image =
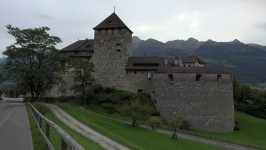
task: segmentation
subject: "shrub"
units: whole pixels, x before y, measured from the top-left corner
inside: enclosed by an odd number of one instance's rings
[[[240,130],[239,125],[240,124],[236,121],[235,120],[234,131],[236,131]]]
[[[132,125],[133,127],[136,126],[137,120],[144,120],[148,119],[150,115],[154,110],[149,104],[145,103],[142,102],[139,96],[135,96],[137,97],[132,97],[130,101],[129,102],[122,105],[121,110],[121,115],[122,115],[131,119],[132,119]]]
[[[115,89],[113,88],[108,87],[104,89],[105,94],[106,93],[110,93],[115,92]]]
[[[190,130],[190,125],[187,120],[183,119],[181,123],[180,129],[185,130]]]
[[[94,93],[99,93],[103,91],[104,89],[101,85],[97,84],[93,85],[92,88]]]
[[[148,121],[148,123],[151,127],[151,129],[155,131],[157,129],[161,126],[162,122],[162,119],[158,116],[151,116]]]
[[[71,99],[71,103],[77,105],[83,105],[84,101],[80,98],[76,97],[78,98]]]

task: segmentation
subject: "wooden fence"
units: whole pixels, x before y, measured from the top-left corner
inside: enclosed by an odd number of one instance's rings
[[[69,148],[72,150],[86,150],[82,147],[75,141],[62,129],[57,125],[42,115],[31,103],[27,102],[28,105],[35,121],[40,132],[44,139],[46,143],[46,149],[53,150],[55,150],[54,146],[51,144],[50,139],[50,128],[53,128],[61,138],[61,150],[68,150]],[[44,131],[42,130],[43,126],[43,123],[45,126],[45,134]]]

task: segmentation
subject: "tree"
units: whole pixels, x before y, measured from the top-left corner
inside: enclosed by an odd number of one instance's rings
[[[20,29],[16,27],[12,27],[11,25],[7,25],[8,33],[15,37],[16,41],[15,43],[7,47],[3,54],[7,56],[6,63],[5,61],[4,67],[7,71],[9,75],[15,77],[16,82],[28,92],[30,92],[31,96],[33,100],[39,99],[40,95],[44,95],[46,91],[50,89],[55,85],[60,83],[61,79],[61,74],[63,74],[65,65],[63,60],[55,46],[57,43],[61,42],[60,38],[53,36],[51,36],[46,32],[50,30],[48,27],[43,27],[31,29]]]
[[[122,105],[121,110],[121,114],[126,117],[128,117],[132,119],[132,126],[135,127],[136,125],[137,120],[144,120],[148,119],[150,115],[153,111],[153,109],[149,104],[141,102],[140,96],[133,96],[129,102]]]
[[[150,116],[149,120],[148,121],[149,125],[150,125],[152,130],[154,131],[160,127],[162,123],[162,119],[158,116]]]
[[[78,59],[75,59],[71,60],[71,67],[73,67],[76,77],[75,75],[74,80],[75,84],[70,88],[76,93],[80,93],[82,97],[83,102],[84,106],[86,103],[86,90],[89,86],[93,85],[92,84],[95,80],[92,75],[91,73],[94,71],[94,67],[93,63],[89,62],[88,60],[82,59],[76,60]]]
[[[176,134],[178,130],[182,127],[183,123],[184,121],[185,123],[185,119],[176,113],[174,113],[174,115],[172,119],[170,121],[170,125],[173,131],[172,137],[175,139],[176,137],[177,139],[177,134]]]

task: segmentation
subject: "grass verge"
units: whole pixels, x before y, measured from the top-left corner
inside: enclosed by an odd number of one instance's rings
[[[45,117],[47,118],[59,126],[66,132],[76,141],[84,148],[87,150],[93,149],[94,150],[104,150],[100,145],[88,139],[84,136],[72,129],[62,122],[48,109],[46,110],[49,110],[45,113]],[[28,114],[31,126],[32,137],[34,146],[34,150],[42,150],[46,149],[45,142],[43,139],[43,138],[39,132],[32,115],[31,114],[31,113],[28,109]],[[61,139],[54,129],[50,128],[50,140],[52,144],[55,148],[56,150],[60,150],[61,148]],[[45,126],[43,123],[43,131],[45,131]],[[46,107],[44,104],[43,107]]]
[[[76,141],[84,148],[87,150],[104,150],[100,145],[96,143],[91,140],[88,139],[84,136],[74,130],[62,122],[50,111],[48,111],[48,113],[46,115],[47,118],[55,123],[59,126],[65,131]],[[55,137],[55,139],[59,139],[57,138]]]
[[[132,149],[139,150],[156,150],[169,149],[167,150],[175,149],[192,150],[196,149],[200,150],[221,149],[216,147],[181,139],[174,140],[169,136],[141,128],[134,128],[129,125],[120,122],[114,119],[101,114],[96,113],[91,111],[62,104],[58,104],[62,109],[81,122],[97,131],[122,144]]]
[[[45,142],[42,136],[39,132],[38,128],[32,115],[29,109],[27,107],[27,112],[30,124],[31,133],[32,137],[33,145],[34,150],[44,150],[46,148],[45,143]]]
[[[235,131],[231,133],[221,133],[201,132],[197,132],[193,131],[185,132],[191,134],[210,138],[229,142],[248,146],[252,147],[266,150],[266,120],[264,119],[258,118],[239,112],[235,112],[235,116],[240,126],[240,130],[239,131]]]

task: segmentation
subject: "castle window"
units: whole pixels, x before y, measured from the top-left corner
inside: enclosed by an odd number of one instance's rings
[[[217,75],[217,81],[221,81],[221,79],[222,75],[218,74],[220,75]]]
[[[169,74],[168,77],[170,81],[173,81],[173,75],[171,74]]]
[[[142,89],[138,89],[137,93],[142,93]]]
[[[156,102],[158,101],[154,100],[154,104],[156,104]]]
[[[150,80],[152,76],[151,72],[147,72],[149,73],[147,74],[148,76],[149,81]]]
[[[134,74],[137,74],[137,71],[134,71]]]
[[[78,51],[75,51],[75,54],[78,54]]]
[[[121,43],[116,43],[116,47],[118,53],[119,52],[121,51]]]
[[[155,91],[152,91],[153,94],[155,94]]]
[[[198,73],[196,76],[196,81],[200,81],[201,76],[202,77],[201,73],[200,76]]]

